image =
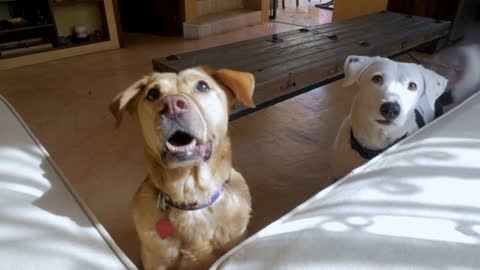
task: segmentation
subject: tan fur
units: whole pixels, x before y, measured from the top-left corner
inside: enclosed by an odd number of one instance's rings
[[[120,123],[123,110],[129,109],[137,116],[144,136],[148,170],[148,176],[138,190],[133,199],[133,216],[137,232],[141,242],[142,259],[145,269],[206,269],[221,255],[240,241],[246,229],[250,217],[251,207],[251,199],[245,179],[231,167],[231,146],[227,132],[229,110],[234,98],[249,106],[253,106],[252,98],[254,82],[252,74],[227,70],[215,70],[204,68],[187,69],[179,74],[169,73],[155,73],[140,80],[116,97],[110,108]],[[148,102],[145,98],[146,92],[153,87],[159,89],[162,95],[177,94],[185,95],[200,119],[192,124],[201,132],[203,139],[213,140],[213,151],[210,159],[191,166],[170,166],[162,160],[161,153],[166,148],[162,144],[163,138],[155,131],[157,115],[154,102]],[[169,195],[176,202],[203,202],[208,200],[228,178],[224,192],[214,204],[201,210],[185,211],[172,208],[166,213],[157,208],[157,198],[159,190]],[[155,226],[160,219],[167,219],[173,224],[174,230],[172,235],[162,240],[157,234]],[[193,86],[197,80],[204,80],[211,86],[210,93],[196,93]]]

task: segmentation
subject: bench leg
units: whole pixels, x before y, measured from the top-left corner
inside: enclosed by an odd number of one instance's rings
[[[276,19],[278,6],[278,1],[280,0],[270,0],[270,4],[269,19]],[[284,4],[284,0],[282,0],[282,4]]]
[[[410,58],[417,64],[422,65],[421,61],[409,51],[405,53],[407,54],[406,55],[410,57],[408,58]]]
[[[324,9],[333,10],[333,8],[335,0],[330,0],[330,1],[323,3],[314,5],[318,8]]]

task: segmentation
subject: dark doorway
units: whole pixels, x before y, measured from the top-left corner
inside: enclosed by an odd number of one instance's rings
[[[183,32],[183,23],[181,14],[182,12],[182,6],[181,1],[175,0],[146,0],[142,1],[124,0],[119,0],[119,12],[123,31],[128,32],[136,32],[170,36],[182,36]]]

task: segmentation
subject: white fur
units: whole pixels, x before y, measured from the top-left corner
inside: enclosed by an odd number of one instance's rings
[[[374,150],[384,149],[406,134],[410,134],[418,129],[415,119],[414,109],[421,106],[426,115],[433,115],[435,100],[444,92],[447,82],[445,78],[419,65],[408,63],[399,63],[386,58],[361,56],[348,56],[345,63],[345,75],[344,86],[357,85],[359,90],[353,101],[350,113],[344,120],[336,137],[332,161],[333,176],[338,179],[349,173],[349,172],[367,161],[352,149],[350,142],[350,133],[352,129],[356,139],[363,147]],[[401,108],[400,115],[389,125],[380,124],[376,121],[385,119],[380,113],[380,106],[386,102],[397,102]],[[372,77],[380,74],[383,78],[383,83],[379,84],[372,81]],[[416,90],[407,89],[410,83],[416,83]]]
[[[445,109],[448,110],[457,105],[476,92],[480,90],[480,45],[468,45],[460,48],[460,58],[462,58],[464,65],[463,71],[458,81],[454,85],[452,91],[453,104],[450,105]]]

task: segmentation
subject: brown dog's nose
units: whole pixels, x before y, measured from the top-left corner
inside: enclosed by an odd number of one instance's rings
[[[188,102],[183,96],[176,94],[173,95],[169,95],[164,97],[160,102],[160,112],[161,114],[165,114],[171,117],[175,115],[178,115],[183,113],[187,111],[188,109]]]

